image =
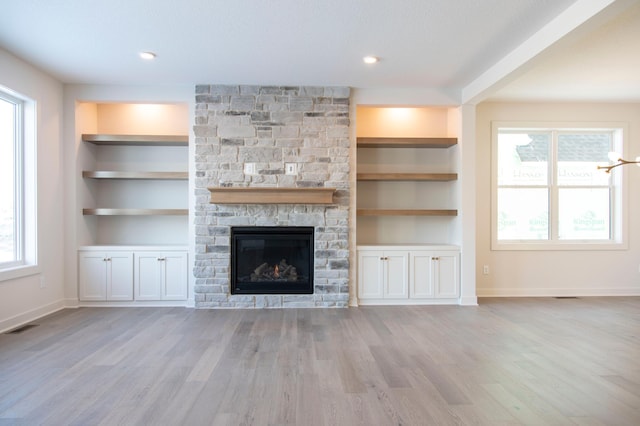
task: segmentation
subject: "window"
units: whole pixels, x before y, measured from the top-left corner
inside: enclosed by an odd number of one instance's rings
[[[35,140],[33,129],[34,119],[34,104],[14,93],[0,87],[0,280],[11,278],[35,272],[32,268],[36,265],[35,234]]]
[[[608,153],[612,151],[622,152],[623,142],[623,130],[619,127],[577,127],[557,125],[548,127],[515,125],[504,123],[494,123],[493,134],[493,204],[492,249],[555,249],[622,248],[623,211],[622,206],[622,173],[606,173],[597,169],[598,165],[608,164]]]

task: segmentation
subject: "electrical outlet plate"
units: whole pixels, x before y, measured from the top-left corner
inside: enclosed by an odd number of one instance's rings
[[[244,163],[244,173],[249,175],[253,175],[256,174],[256,164],[254,163]]]
[[[297,163],[285,163],[285,174],[288,175],[296,175],[297,173]]]
[[[490,270],[489,269],[489,265],[484,265],[483,268],[483,273],[484,275],[488,275]]]

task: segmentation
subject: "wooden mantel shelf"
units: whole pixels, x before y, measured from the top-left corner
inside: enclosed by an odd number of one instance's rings
[[[210,203],[215,204],[333,204],[333,195],[336,190],[335,188],[284,188],[262,187],[210,187],[211,196]]]

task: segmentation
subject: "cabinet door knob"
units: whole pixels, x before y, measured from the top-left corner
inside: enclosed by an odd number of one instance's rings
[[[111,258],[107,257],[107,258],[102,259],[105,261],[111,261]]]
[[[156,259],[159,261],[164,261],[167,259],[163,257],[160,257]]]
[[[439,259],[439,257],[433,257],[434,262],[435,261],[438,261]]]

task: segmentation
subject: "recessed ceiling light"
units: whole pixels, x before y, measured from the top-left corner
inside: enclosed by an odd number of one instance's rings
[[[363,59],[363,61],[367,64],[373,64],[378,62],[379,60],[379,58],[374,56],[365,56]]]
[[[156,55],[155,53],[147,51],[148,52],[140,52],[140,54],[139,54],[142,59],[149,60],[155,59]]]

